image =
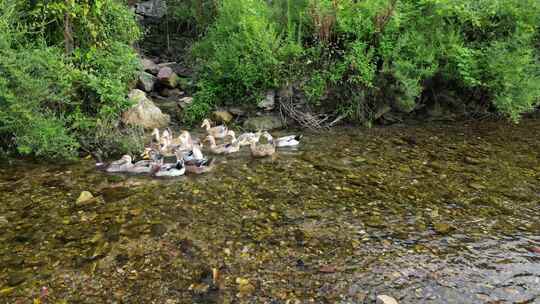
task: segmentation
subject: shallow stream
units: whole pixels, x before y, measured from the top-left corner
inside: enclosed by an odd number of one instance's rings
[[[169,180],[106,174],[95,170],[91,160],[67,166],[30,164],[19,161],[5,162],[0,166],[0,303],[31,303],[35,298],[48,303],[374,303],[378,294],[390,295],[402,303],[540,303],[540,120],[528,120],[514,126],[498,122],[480,122],[383,128],[368,130],[345,128],[322,134],[307,134],[299,149],[282,149],[274,159],[252,160],[247,150],[232,156],[218,158],[216,170],[206,175]],[[83,204],[76,204],[77,196],[87,189],[97,198]],[[46,296],[39,292],[47,286]]]

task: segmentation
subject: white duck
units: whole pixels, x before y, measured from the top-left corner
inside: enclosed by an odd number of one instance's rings
[[[303,136],[301,135],[290,135],[288,136],[280,137],[276,139],[273,139],[276,145],[276,147],[289,147],[298,146]]]
[[[162,152],[166,152],[170,150],[172,145],[172,133],[170,129],[168,128],[162,132],[160,139],[160,151]]]
[[[230,132],[227,126],[223,125],[212,127],[211,128],[211,123],[209,119],[204,119],[201,128],[206,128],[204,129],[208,132],[206,133],[216,139],[220,139],[224,138],[230,134]]]
[[[210,135],[208,135],[205,140],[210,142],[210,151],[215,154],[229,154],[237,152],[240,150],[240,146],[237,142],[225,144],[217,145],[214,137]]]
[[[252,144],[253,143],[257,143],[259,140],[262,133],[259,131],[255,133],[244,133],[239,136],[234,140],[241,146],[248,146]]]
[[[252,157],[259,158],[261,158],[271,156],[276,152],[276,146],[272,136],[267,132],[266,131],[261,134],[266,138],[268,142],[264,144],[256,143],[251,143],[250,148],[251,153]]]
[[[207,159],[202,153],[198,145],[194,145],[193,150],[188,152],[184,152],[179,150],[176,151],[177,158],[183,158],[185,167],[187,172],[195,174],[200,174],[208,172],[213,169],[213,159]]]
[[[123,155],[120,159],[112,162],[109,165],[105,170],[107,172],[111,173],[126,172],[129,168],[133,167],[132,158],[130,155]]]
[[[113,173],[118,173],[123,172],[137,174],[146,173],[150,173],[153,167],[158,160],[157,156],[153,155],[151,160],[143,160],[133,163],[131,155],[125,155],[120,159],[113,162],[105,169],[106,172]]]
[[[152,172],[151,172],[153,176],[160,177],[176,177],[181,176],[185,174],[185,168],[183,159],[179,158],[181,159],[177,159],[177,162],[174,164],[169,164],[157,165],[153,167]]]
[[[151,134],[152,138],[152,141],[157,144],[161,143],[160,142],[160,132],[158,128],[154,128]]]
[[[192,150],[194,145],[194,142],[189,132],[187,131],[182,131],[178,137],[178,144],[176,148],[177,150],[188,151]]]

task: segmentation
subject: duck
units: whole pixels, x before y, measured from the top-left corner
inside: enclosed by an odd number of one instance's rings
[[[176,148],[181,150],[188,151],[192,150],[195,143],[194,142],[192,138],[190,133],[187,131],[181,131],[180,135],[178,136],[178,140]]]
[[[276,146],[275,142],[272,137],[268,132],[264,132],[262,135],[266,137],[268,141],[269,142],[265,144],[261,144],[254,142],[250,144],[250,148],[252,157],[259,158],[261,158],[271,156],[276,152]]]
[[[154,165],[155,164],[151,161],[144,160],[137,162],[130,167],[126,170],[127,173],[138,174],[149,173],[151,172]]]
[[[157,151],[160,151],[161,149],[161,136],[160,132],[158,128],[154,128],[151,134],[151,140],[148,146],[148,147]]]
[[[130,155],[123,155],[120,159],[112,162],[105,168],[105,171],[111,173],[128,172],[126,171],[132,167],[133,167],[132,158]]]
[[[151,172],[152,176],[159,177],[176,177],[184,175],[186,170],[184,163],[182,159],[177,159],[177,162],[173,164],[169,164],[155,165],[152,168]]]
[[[259,141],[261,134],[261,132],[259,131],[255,133],[250,132],[248,133],[244,133],[239,136],[234,140],[241,146],[248,146],[252,144],[252,143],[256,143]]]
[[[237,142],[233,143],[229,143],[225,144],[217,145],[215,139],[212,135],[208,135],[205,139],[205,141],[209,141],[210,143],[210,151],[215,154],[229,154],[237,152],[241,149]]]
[[[163,155],[157,151],[153,148],[149,147],[146,147],[141,155],[142,159],[134,164],[134,165],[138,166],[137,165],[141,166],[146,165],[157,164],[155,163],[163,164]]]
[[[160,143],[160,152],[165,153],[169,153],[171,149],[172,145],[172,133],[170,129],[168,128],[162,132],[159,143]]]
[[[202,161],[195,163],[186,164],[185,167],[187,172],[194,174],[201,174],[209,172],[214,168],[213,163],[214,165],[214,158],[209,158],[211,159],[205,159]]]
[[[274,139],[275,144],[276,142],[276,147],[289,147],[298,146],[300,143],[301,138],[302,140],[303,135],[290,135],[288,136],[280,137],[276,139]]]
[[[159,144],[160,142],[160,132],[158,128],[154,128],[151,134],[153,144],[154,143]]]
[[[211,171],[213,168],[213,158],[209,159],[204,157],[198,145],[195,145],[192,151],[188,153],[183,152],[179,150],[177,152],[177,158],[183,158],[185,167],[187,172],[195,174],[202,174]]]
[[[230,131],[227,126],[223,125],[212,127],[211,128],[211,123],[209,119],[204,119],[202,123],[201,128],[205,128],[205,131],[206,129],[208,135],[212,136],[216,139],[222,139],[226,137],[230,134],[231,134]]]
[[[205,159],[206,159],[203,154],[201,148],[203,147],[198,144],[194,144],[192,148],[192,151],[191,151],[195,160],[199,161]]]
[[[200,149],[199,145],[194,145],[192,149],[191,150],[177,149],[175,152],[176,158],[182,158],[186,164],[194,162],[197,162],[206,159],[202,153]]]
[[[168,126],[162,133],[162,137],[164,137],[167,143],[171,144],[172,143],[173,135],[172,131]]]

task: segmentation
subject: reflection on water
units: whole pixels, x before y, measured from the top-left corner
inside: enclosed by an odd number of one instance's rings
[[[296,150],[281,150],[276,159],[251,160],[248,151],[218,159],[217,169],[207,175],[168,180],[107,174],[95,171],[91,162],[86,161],[70,166],[48,166],[16,162],[0,166],[0,302],[30,303],[46,285],[51,303],[175,303],[372,303],[378,294],[390,294],[402,303],[533,303],[540,300],[540,205],[540,121],[530,120],[515,126],[487,122],[455,125],[376,129],[372,130],[340,129],[327,134],[306,134],[303,145]],[[91,191],[97,198],[84,204],[75,204],[80,191]]]

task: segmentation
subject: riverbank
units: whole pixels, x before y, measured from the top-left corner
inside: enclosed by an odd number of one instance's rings
[[[498,300],[514,303],[533,303],[538,300],[540,221],[540,120],[526,120],[518,125],[484,122],[364,129],[343,128],[320,134],[306,134],[303,145],[297,150],[284,150],[273,160],[251,160],[246,152],[218,159],[216,169],[208,175],[170,180],[154,180],[143,177],[116,176],[97,172],[90,160],[67,166],[30,164],[18,161],[0,166],[0,266],[0,300],[7,303],[26,303],[39,296],[42,287],[48,287],[48,301],[73,303],[150,302],[167,303],[372,303],[378,294],[392,295],[402,303],[491,303]],[[97,199],[80,204],[75,201],[82,191],[90,191]]]

